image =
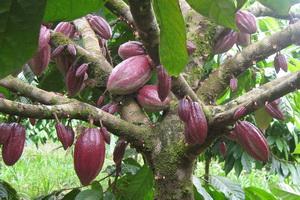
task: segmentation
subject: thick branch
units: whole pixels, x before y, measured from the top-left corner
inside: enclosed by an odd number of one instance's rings
[[[144,139],[145,133],[151,130],[143,127],[134,125],[103,111],[102,110],[88,104],[78,102],[65,104],[61,105],[37,105],[25,104],[16,102],[9,100],[4,99],[0,99],[0,111],[8,114],[15,115],[23,117],[38,118],[43,119],[54,119],[53,113],[55,112],[59,118],[66,118],[77,119],[86,121],[91,118],[95,120],[95,121],[102,120],[104,125],[108,128],[109,131],[116,135],[120,137],[125,138],[130,142],[141,144]]]
[[[208,80],[204,82],[197,92],[199,98],[204,100],[207,102],[214,102],[224,91],[228,87],[230,78],[234,75],[234,76],[238,76],[245,71],[254,64],[264,59],[280,50],[285,48],[291,45],[300,39],[300,22],[295,24],[291,25],[276,33],[252,44],[228,60],[224,63],[213,73],[209,76]]]
[[[134,22],[133,18],[129,9],[129,6],[122,0],[107,0],[105,4],[106,9],[107,8],[113,13],[117,16],[126,19],[130,24],[134,24]]]

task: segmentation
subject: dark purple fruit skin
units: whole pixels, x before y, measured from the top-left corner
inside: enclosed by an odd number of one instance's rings
[[[109,25],[106,21],[106,20],[99,16],[92,16],[89,21],[91,27],[95,32],[97,34],[102,38],[106,39],[107,40],[111,38],[112,34],[112,33],[111,29]]]
[[[84,81],[85,79],[85,77],[83,76],[78,77],[76,76],[76,72],[79,66],[73,63],[69,70],[67,74],[66,81],[66,87],[70,96],[73,97],[75,97],[80,91],[84,89],[85,85]]]
[[[242,106],[238,108],[235,112],[233,116],[233,119],[236,120],[241,118],[244,117],[247,112],[247,108],[244,106]]]
[[[97,107],[100,108],[104,101],[104,96],[103,95],[99,97],[97,103]]]
[[[25,129],[23,125],[19,123],[13,123],[12,122],[10,131],[11,131],[10,135],[8,139],[2,148],[2,157],[4,162],[7,166],[11,166],[15,164],[18,161],[22,154],[24,147],[26,135],[26,133]]]
[[[178,115],[181,120],[185,122],[187,122],[189,118],[190,112],[190,103],[188,99],[184,98],[180,100],[179,99],[178,108]]]
[[[286,58],[283,54],[277,54],[274,59],[274,66],[277,73],[278,73],[280,69],[281,69],[286,72],[287,72],[288,66]]]
[[[171,88],[171,77],[166,71],[162,65],[158,65],[160,66],[157,66],[157,80],[158,78],[157,85],[158,95],[161,101],[163,102],[169,95]]]
[[[227,151],[227,148],[225,143],[223,142],[222,141],[219,145],[220,151],[223,156],[225,156]]]
[[[280,120],[285,121],[285,118],[283,113],[280,109],[276,103],[277,102],[273,103],[275,102],[272,102],[266,105],[265,106],[264,108],[269,115],[276,119]]]
[[[235,92],[237,88],[238,84],[238,79],[236,77],[232,77],[230,80],[230,86],[231,92]]]
[[[238,35],[237,39],[236,44],[241,46],[244,47],[248,46],[250,43],[250,37],[251,35],[247,33],[239,32]]]
[[[119,140],[114,150],[113,155],[113,159],[116,164],[121,163],[122,160],[124,156],[127,145],[126,141],[124,140]]]
[[[68,147],[71,147],[73,145],[75,136],[75,133],[72,127],[71,126],[67,126],[65,127],[67,134],[67,143]]]
[[[223,32],[218,38],[216,43],[212,46],[212,53],[215,54],[219,54],[224,53],[231,49],[234,44],[236,43],[238,35],[237,32],[231,29],[231,30]]]
[[[64,125],[60,122],[58,124],[57,122],[55,126],[58,138],[62,144],[65,151],[68,148],[69,144],[69,139],[67,131]]]
[[[1,124],[0,125],[0,145],[1,145],[5,144],[9,137],[11,133],[12,124],[7,123],[3,123]]]
[[[74,153],[74,163],[75,171],[82,185],[87,185],[91,183],[97,176],[101,170],[104,162],[105,154],[105,145],[103,137],[99,130],[96,128],[89,128],[84,130],[78,138],[75,144]]]
[[[252,13],[245,11],[241,10],[236,13],[236,15],[235,22],[237,27],[241,32],[245,33],[252,34],[256,32],[258,28],[256,20],[256,18]]]
[[[103,125],[100,129],[101,134],[103,135],[104,141],[108,144],[110,144],[110,135],[106,127],[104,126]]]

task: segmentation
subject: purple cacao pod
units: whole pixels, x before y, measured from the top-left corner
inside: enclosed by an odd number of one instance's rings
[[[264,106],[264,108],[269,115],[276,119],[280,120],[285,121],[285,118],[283,113],[279,107],[275,104],[271,102]]]
[[[6,123],[2,123],[1,125],[0,123],[0,145],[1,145],[5,144],[9,137],[11,133],[11,129],[13,124]]]
[[[59,32],[64,34],[70,38],[73,38],[74,34],[75,34],[75,30],[73,25],[71,23],[67,22],[60,22],[56,27],[54,30],[55,32]]]
[[[78,77],[79,77],[83,76],[86,72],[88,68],[88,63],[82,63],[84,64],[80,65],[76,71],[76,72],[75,76]]]
[[[280,68],[284,71],[287,72],[288,66],[286,58],[283,54],[277,54],[274,59],[274,66],[277,73],[279,72]]]
[[[100,108],[104,101],[104,96],[103,95],[99,97],[97,103],[97,107]]]
[[[109,112],[109,108],[114,104],[111,103],[107,103],[109,104],[105,104],[105,105],[101,107],[102,110],[106,112]]]
[[[29,118],[30,123],[33,127],[36,123],[36,119],[34,118]]]
[[[44,22],[41,24],[49,29],[53,24],[54,23]]]
[[[271,103],[277,105],[279,104],[281,100],[279,99],[281,98],[277,99],[269,103]]]
[[[26,133],[25,129],[23,125],[19,123],[12,123],[11,126],[10,131],[10,135],[8,139],[2,148],[2,157],[4,162],[7,166],[11,166],[15,164],[18,161],[22,154],[24,147],[26,135]]]
[[[185,122],[187,122],[189,118],[191,106],[189,100],[185,98],[184,98],[180,100],[179,99],[178,108],[178,115],[181,120]]]
[[[114,94],[118,94],[123,95],[132,93],[139,89],[141,87],[150,79],[152,72],[147,56],[141,55],[143,56],[134,56],[127,59],[117,65],[112,71],[108,79],[107,86],[107,90],[110,92]]]
[[[220,54],[226,52],[231,49],[236,42],[237,40],[238,35],[237,32],[231,29],[229,31],[225,31],[221,33],[221,34],[218,38],[216,43],[212,46],[212,53],[215,54]]]
[[[51,48],[49,44],[45,44],[47,45],[40,51],[35,53],[34,57],[30,60],[29,59],[28,64],[33,73],[37,76],[42,74],[43,71],[47,68],[50,61]]]
[[[257,31],[258,27],[256,20],[256,18],[252,13],[245,11],[241,10],[236,13],[236,15],[235,22],[237,27],[241,32],[251,34],[255,33]]]
[[[226,155],[227,149],[225,142],[221,141],[223,142],[220,142],[219,147],[221,153],[224,157]]]
[[[51,55],[51,58],[55,58],[60,55],[61,55],[62,51],[64,50],[64,46],[60,45],[56,47],[53,51]]]
[[[170,98],[168,97],[162,102],[159,98],[158,96],[157,87],[156,85],[147,85],[143,87],[138,91],[137,97],[136,97],[138,102],[145,110],[153,112],[157,112],[165,109],[169,107],[170,102]]]
[[[118,104],[113,104],[109,107],[108,112],[108,113],[113,114],[117,111],[118,107]]]
[[[64,125],[60,122],[58,123],[56,123],[55,126],[58,138],[62,144],[65,151],[68,148],[69,142],[68,134],[66,129]]]
[[[243,149],[253,158],[259,161],[264,162],[268,162],[269,160],[269,156],[270,152],[268,144],[265,138],[261,132],[256,126],[249,122],[245,121],[241,121],[235,126],[236,133],[239,139],[239,142]]]
[[[197,48],[192,42],[188,41],[187,42],[187,53],[189,54],[194,52]]]
[[[241,46],[244,47],[248,46],[250,43],[250,37],[251,35],[247,33],[239,32],[238,35],[237,39],[236,44]]]
[[[50,37],[50,30],[46,27],[42,25],[41,25],[40,29],[39,40],[38,48],[37,52],[39,52],[43,50],[45,48],[46,48],[47,45],[49,45]]]
[[[108,144],[110,144],[110,135],[106,127],[104,126],[103,125],[100,129],[100,133],[101,133],[103,137],[105,142]]]
[[[166,71],[162,65],[158,65],[160,66],[157,66],[157,86],[159,99],[163,102],[169,95],[171,88],[171,77]]]
[[[230,80],[230,86],[231,92],[235,92],[237,88],[238,84],[238,79],[237,78],[233,76]]]
[[[124,156],[127,145],[126,141],[122,140],[119,140],[115,147],[113,154],[113,159],[116,164],[121,163],[122,160]]]
[[[87,185],[91,183],[97,176],[101,170],[104,162],[105,154],[105,145],[103,137],[100,132],[97,128],[89,128],[84,130],[78,138],[75,144],[74,155],[74,163],[75,171],[82,185]]]
[[[70,96],[73,97],[75,97],[80,91],[84,89],[85,85],[84,80],[84,76],[78,77],[76,77],[76,73],[78,66],[76,64],[72,64],[72,65],[69,70],[66,77],[66,87]]]
[[[64,55],[60,54],[61,55],[58,55],[55,59],[56,64],[60,72],[65,76],[66,76],[73,62],[73,60]]]
[[[242,106],[238,108],[235,112],[233,116],[233,119],[236,120],[241,118],[244,117],[247,112],[247,108],[244,106]]]
[[[111,38],[112,34],[111,29],[109,25],[106,21],[106,20],[99,16],[92,16],[90,20],[89,19],[89,23],[91,27],[95,32],[97,34],[101,37],[107,40]]]
[[[76,56],[77,53],[76,50],[75,46],[72,44],[68,44],[67,47],[67,49],[70,54],[70,55],[75,56]]]
[[[186,142],[190,145],[193,145],[197,144],[197,141],[192,137],[188,127],[189,127],[185,121],[184,126],[184,134]]]
[[[239,142],[239,140],[235,130],[234,131],[233,129],[231,134],[227,134],[223,135],[224,137],[230,140],[234,141]]]
[[[66,134],[67,138],[67,146],[70,147],[73,145],[75,136],[75,133],[72,127],[70,126],[65,126],[66,131],[67,135]]]
[[[190,115],[188,120],[186,123],[188,129],[191,136],[195,140],[197,144],[203,144],[206,138],[207,134],[207,123],[206,118],[200,104],[199,104],[196,102],[191,102]]]
[[[121,45],[120,46],[118,50],[118,55],[124,60],[130,57],[140,55],[146,55],[145,49],[144,48],[141,42],[135,41],[129,41]]]

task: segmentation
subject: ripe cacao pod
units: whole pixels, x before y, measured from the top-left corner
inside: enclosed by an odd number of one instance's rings
[[[137,41],[129,41],[121,45],[120,46],[118,50],[118,55],[124,60],[130,57],[140,55],[146,55],[145,49],[144,48],[141,42]]]
[[[67,141],[67,146],[70,147],[73,145],[75,136],[75,133],[72,127],[70,126],[65,126],[66,131],[67,135],[66,133]]]
[[[187,124],[185,121],[184,126],[184,134],[186,142],[190,145],[194,145],[197,144],[196,140],[192,137]]]
[[[273,102],[266,104],[264,107],[264,108],[269,115],[276,119],[280,120],[285,121],[285,118],[283,113],[276,103],[271,103]]]
[[[287,72],[288,66],[286,58],[283,54],[277,54],[274,59],[274,66],[277,73],[279,72],[280,68],[284,71]]]
[[[111,29],[109,25],[106,21],[106,20],[99,16],[92,16],[89,21],[89,23],[91,27],[95,32],[97,34],[101,37],[107,40],[111,38],[112,34],[112,33]]]
[[[29,118],[30,123],[33,127],[36,123],[36,119],[34,118]]]
[[[39,38],[38,50],[36,51],[38,52],[42,51],[45,47],[46,48],[47,45],[49,45],[50,37],[50,30],[46,27],[42,25],[41,25],[40,29]]]
[[[212,53],[215,54],[220,54],[226,52],[231,49],[236,42],[237,40],[238,35],[237,32],[231,29],[229,31],[225,31],[222,33],[220,35],[217,39],[216,43],[212,46]]]
[[[230,86],[231,92],[235,92],[237,88],[238,84],[238,79],[237,78],[233,76],[230,80]]]
[[[13,123],[9,126],[11,126],[10,131],[10,135],[8,139],[2,148],[2,157],[4,162],[7,166],[11,166],[15,164],[18,161],[22,154],[24,147],[26,135],[26,133],[25,129],[23,125],[19,123]]]
[[[33,73],[37,76],[41,74],[47,68],[50,61],[51,49],[50,45],[48,44],[46,44],[44,48],[38,52],[36,52],[34,56],[30,61],[29,59],[28,64]]]
[[[104,101],[104,96],[103,95],[99,97],[97,103],[97,107],[100,108]]]
[[[88,63],[84,63],[78,67],[76,71],[76,77],[80,77],[84,75],[86,72],[88,68]]]
[[[113,159],[116,164],[121,163],[122,160],[124,156],[127,145],[126,141],[124,140],[119,140],[115,147],[113,154]]]
[[[84,81],[85,79],[85,77],[84,76],[78,77],[76,77],[76,72],[78,68],[78,65],[74,64],[73,63],[69,70],[67,74],[66,81],[66,87],[70,96],[73,97],[75,97],[80,91],[84,89],[85,85]]]
[[[205,141],[207,134],[207,123],[206,118],[200,104],[199,104],[196,102],[191,102],[190,107],[191,105],[190,112],[190,113],[188,121],[186,123],[188,130],[191,136],[196,142],[196,143],[201,144]]]
[[[170,98],[168,97],[162,102],[159,98],[158,96],[157,87],[156,85],[147,85],[143,87],[138,91],[137,97],[136,97],[138,102],[145,110],[153,112],[157,112],[165,109],[169,107],[170,102]]]
[[[250,43],[250,37],[251,35],[247,33],[239,32],[238,35],[237,39],[236,44],[241,46],[244,47],[248,46]]]
[[[236,15],[235,22],[237,27],[241,32],[251,34],[255,33],[257,31],[258,27],[256,20],[256,17],[251,13],[246,11],[240,10],[236,13]]]
[[[169,95],[171,88],[171,77],[166,71],[162,65],[158,65],[160,66],[157,66],[157,86],[159,99],[163,102]]]
[[[96,128],[89,128],[84,130],[78,138],[75,144],[74,153],[74,163],[75,171],[82,185],[87,185],[91,183],[97,176],[101,170],[104,162],[105,154],[105,145],[103,137],[99,130]]]
[[[225,142],[221,141],[223,142],[220,142],[219,147],[221,153],[224,157],[226,155],[227,149]]]
[[[256,126],[251,123],[247,121],[239,121],[235,128],[236,133],[239,139],[239,142],[243,149],[253,158],[259,161],[264,162],[268,162],[269,160],[269,156],[270,152],[268,144],[265,138],[261,132]]]
[[[244,117],[247,112],[247,108],[244,106],[242,106],[238,108],[235,112],[233,116],[233,119],[236,120],[241,118]]]
[[[188,99],[184,98],[180,100],[179,99],[178,108],[178,115],[181,120],[185,122],[187,122],[189,118],[190,112],[190,103]]]
[[[110,135],[106,127],[104,126],[103,125],[100,129],[100,131],[103,137],[105,142],[108,144],[110,144]]]
[[[56,27],[54,30],[55,32],[59,32],[64,34],[70,38],[74,38],[73,37],[75,33],[75,30],[73,25],[69,22],[60,22]]]
[[[117,111],[118,108],[118,104],[112,104],[108,109],[108,113],[113,114]]]
[[[11,129],[13,124],[6,123],[2,123],[1,125],[0,123],[0,145],[1,145],[5,144],[9,137],[11,133]]]
[[[64,46],[60,45],[56,47],[53,51],[51,55],[51,58],[55,58],[60,55],[61,55],[62,51],[64,50]]]
[[[141,55],[139,56],[134,56],[127,59],[117,65],[112,71],[108,79],[107,86],[107,90],[112,93],[122,95],[129,94],[134,92],[144,85],[150,78],[152,73],[152,69],[150,66],[147,56]]]
[[[65,151],[68,147],[69,143],[69,137],[66,129],[64,125],[60,122],[58,123],[56,123],[55,126],[58,138],[62,144]]]
[[[187,42],[187,53],[189,54],[195,51],[197,48],[192,42],[188,41]]]

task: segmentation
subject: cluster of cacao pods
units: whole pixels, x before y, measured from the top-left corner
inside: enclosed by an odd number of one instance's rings
[[[62,122],[57,122],[55,126],[58,138],[62,144],[64,149],[65,150],[73,145],[75,136],[75,133],[72,127],[70,126],[64,126]]]
[[[277,74],[280,70],[281,69],[286,72],[287,72],[288,68],[288,66],[286,58],[283,54],[276,54],[275,58],[274,59],[274,67]]]
[[[26,133],[25,129],[23,125],[19,123],[2,123],[0,126],[0,145],[4,145],[2,147],[2,156],[3,160],[6,165],[11,166],[15,164],[18,161],[22,154],[24,147],[26,135]]]
[[[212,53],[215,54],[220,54],[226,52],[233,47],[234,43],[244,47],[249,45],[250,43],[250,36],[257,31],[258,27],[257,25],[256,18],[252,13],[243,10],[239,10],[236,14],[235,23],[240,32],[237,32],[231,29],[230,30],[226,30],[221,33],[217,39],[215,44],[212,47]]]
[[[202,144],[203,144],[206,138],[207,134],[207,121],[201,106],[199,103],[191,101],[191,100],[187,98],[184,98],[179,101],[178,106],[178,115],[180,119],[184,122],[184,133],[186,141],[189,145]]]

